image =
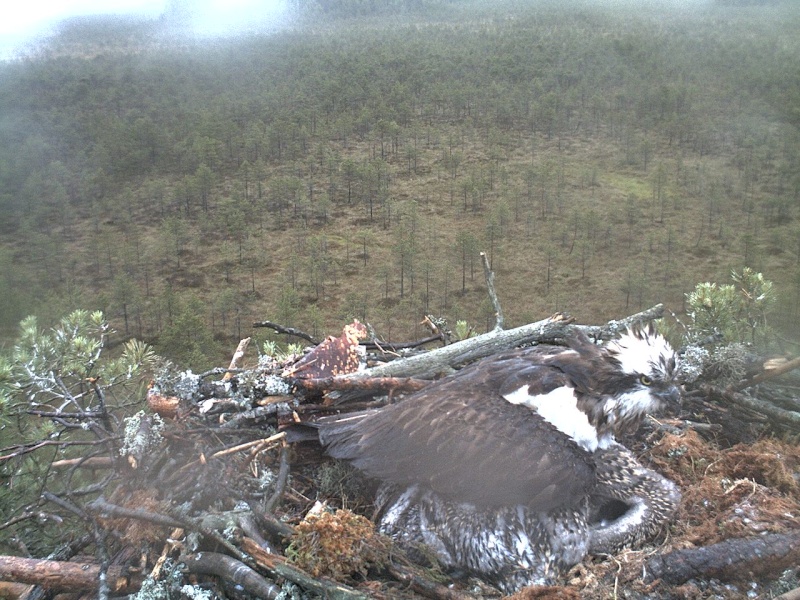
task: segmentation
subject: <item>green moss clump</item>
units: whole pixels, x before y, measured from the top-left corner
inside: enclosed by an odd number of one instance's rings
[[[366,575],[368,568],[373,565],[377,566],[387,563],[390,544],[389,540],[375,531],[373,524],[366,518],[346,509],[340,509],[334,512],[325,511],[320,514],[308,515],[295,529],[295,535],[285,554],[291,561],[315,577],[327,576],[337,580],[344,580],[356,574]]]

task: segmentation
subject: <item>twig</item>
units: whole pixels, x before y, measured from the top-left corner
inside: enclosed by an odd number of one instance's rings
[[[270,582],[251,568],[240,561],[226,555],[214,552],[203,552],[182,557],[180,561],[192,573],[212,575],[232,582],[236,585],[241,587],[243,591],[254,597],[269,600],[273,600],[279,597],[281,593],[281,588]]]
[[[254,322],[252,327],[257,328],[263,327],[272,329],[280,334],[293,336],[302,338],[317,346],[321,342],[313,336],[301,330],[295,328],[282,326],[270,321],[261,321],[259,322]]]
[[[241,428],[243,422],[248,421],[258,422],[276,414],[280,415],[282,410],[291,413],[288,403],[284,401],[281,401],[250,409],[232,416],[229,420],[221,424],[218,428],[237,430]]]
[[[223,450],[217,451],[208,458],[216,458],[235,453],[240,451],[249,449],[255,447],[264,447],[270,444],[281,440],[285,438],[285,433],[282,432],[271,436],[267,438],[255,440],[237,445]],[[259,448],[255,451],[260,451],[264,448]]]
[[[387,348],[393,351],[404,349],[413,349],[432,342],[441,342],[443,337],[440,333],[439,335],[434,335],[411,342],[386,342],[386,341],[379,343],[372,340],[365,340],[360,342],[360,345],[364,347],[368,350],[384,350]]]
[[[8,528],[18,523],[34,519],[43,522],[50,520],[54,521],[59,524],[63,522],[63,519],[58,515],[41,512],[28,511],[24,513],[8,520],[0,525],[0,531]]]
[[[257,520],[259,526],[267,533],[271,536],[287,542],[295,532],[292,526],[279,520],[273,515],[269,513],[265,513],[252,501],[248,501],[253,517]]]
[[[30,453],[47,446],[58,446],[62,447],[87,445],[91,446],[96,445],[102,445],[106,443],[106,439],[99,440],[72,441],[46,440],[29,444],[22,444],[3,449],[4,450],[16,450],[10,454],[0,455],[0,461],[11,459]]]
[[[331,600],[368,600],[367,596],[345,585],[323,578],[315,578],[304,571],[288,563],[284,557],[270,553],[258,545],[255,540],[245,537],[242,541],[242,545],[246,552],[251,555],[259,566],[265,569],[273,576],[285,578],[299,585],[307,590],[320,595]]]
[[[493,307],[495,316],[495,325],[493,331],[498,331],[504,329],[504,318],[501,306],[494,285],[494,273],[491,269],[488,258],[485,252],[480,252],[480,256],[482,260],[484,271],[489,297]]]
[[[294,384],[309,391],[329,391],[334,390],[384,392],[402,391],[407,392],[417,391],[429,385],[429,381],[414,378],[380,377],[355,380],[346,376],[311,379],[297,379]]]
[[[227,371],[223,377],[222,381],[227,381],[231,379],[233,375],[232,370],[238,368],[239,362],[243,357],[251,340],[250,336],[240,341],[233,355]]]
[[[798,412],[785,410],[774,405],[738,392],[721,389],[717,387],[709,385],[702,385],[698,388],[705,395],[733,403],[739,406],[766,416],[776,424],[796,430],[800,430],[800,413]]]
[[[138,509],[130,509],[109,503],[101,499],[97,499],[89,504],[85,507],[92,513],[103,517],[113,517],[145,521],[164,526],[176,528],[183,526],[180,522],[170,517],[149,511]]]
[[[284,442],[281,451],[279,472],[275,484],[275,489],[273,493],[266,502],[264,506],[265,512],[272,513],[282,498],[289,475],[289,446]]]
[[[152,522],[171,527],[178,527],[195,531],[213,540],[242,562],[249,563],[249,557],[226,539],[216,532],[201,524],[198,520],[181,515],[172,514],[168,516],[137,509],[129,509],[108,503],[101,499],[97,499],[86,507],[94,513],[111,515],[123,518],[128,518]]]
[[[766,369],[752,377],[731,385],[726,388],[726,392],[733,392],[740,391],[744,389],[758,384],[770,379],[781,375],[800,367],[800,357],[788,361],[775,368],[770,369]]]
[[[70,412],[54,411],[48,411],[29,409],[24,412],[30,415],[43,417],[69,419],[82,419],[97,418],[106,414],[102,411],[87,411],[68,413]]]
[[[443,585],[422,577],[411,570],[397,565],[391,565],[387,567],[388,573],[396,580],[406,584],[415,592],[425,597],[434,600],[467,600],[473,597],[462,594]]]
[[[95,551],[96,555],[99,560],[98,584],[97,595],[98,600],[108,600],[110,596],[111,590],[109,583],[109,577],[110,559],[106,542],[108,533],[95,518],[92,521],[92,529],[95,545]]]
[[[76,515],[83,520],[88,521],[89,517],[84,510],[68,500],[63,499],[49,492],[46,491],[42,493],[42,498]]]
[[[242,513],[237,513],[237,522],[243,533],[254,540],[263,548],[268,552],[275,553],[271,543],[264,538],[259,528],[255,514],[249,511]]]
[[[204,372],[197,375],[198,378],[203,379],[211,376],[222,375],[229,374],[227,373],[235,374],[244,372],[246,370],[239,368],[232,368],[234,369],[220,367],[216,367]]]
[[[104,456],[96,456],[92,457],[84,457],[55,461],[51,464],[51,468],[55,469],[72,468],[105,469],[114,467],[114,460],[112,457]]]
[[[175,547],[181,544],[179,540],[184,534],[183,528],[177,527],[179,528],[174,528],[166,540],[161,553],[150,573],[150,578],[153,580],[158,580],[162,569],[169,555]]]

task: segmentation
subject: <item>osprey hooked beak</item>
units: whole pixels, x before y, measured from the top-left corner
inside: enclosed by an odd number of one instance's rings
[[[680,387],[673,383],[660,390],[653,390],[652,394],[662,402],[661,412],[670,415],[676,415],[679,413],[682,406],[682,395]]]

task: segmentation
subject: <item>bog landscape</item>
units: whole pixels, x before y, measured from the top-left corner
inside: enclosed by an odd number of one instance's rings
[[[419,338],[423,315],[433,314],[483,330],[492,322],[478,252],[488,253],[509,322],[525,323],[561,310],[593,324],[660,303],[679,314],[685,309],[684,295],[700,282],[730,283],[730,270],[751,267],[776,283],[779,299],[773,323],[788,336],[795,333],[800,301],[800,237],[796,218],[800,179],[798,14],[792,3],[620,3],[455,3],[430,1],[373,5],[359,2],[319,3],[270,33],[208,39],[180,32],[180,22],[77,18],[27,56],[2,64],[0,178],[3,305],[0,320],[6,339],[13,339],[20,319],[33,313],[50,323],[75,308],[102,309],[120,336],[148,340],[161,353],[199,367],[218,363],[257,320],[270,320],[318,335],[337,332],[352,316],[371,324],[380,339],[395,341]]]
[[[585,560],[549,588],[521,590],[514,598],[798,598],[800,547],[800,379],[797,375],[800,309],[800,4],[787,0],[601,1],[291,0],[267,18],[241,18],[237,31],[201,31],[190,3],[170,2],[160,17],[76,17],[0,63],[0,521],[0,597],[37,598],[62,590],[79,597],[194,598],[479,598],[500,596],[498,589],[409,559],[371,526],[371,482],[309,445],[286,443],[291,427],[326,416],[390,405],[448,371],[522,343],[566,344],[578,330],[607,343],[629,325],[656,326],[680,354],[681,414],[646,420],[641,430],[621,440],[640,462],[675,483],[683,496],[674,519],[646,548]],[[371,370],[353,374],[364,355]],[[426,353],[437,366],[415,367]]]

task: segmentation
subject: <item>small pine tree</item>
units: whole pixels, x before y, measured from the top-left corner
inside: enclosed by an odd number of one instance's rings
[[[136,340],[128,341],[114,359],[105,353],[107,337],[111,333],[102,313],[76,309],[50,330],[40,328],[35,316],[22,320],[18,337],[9,354],[0,356],[0,447],[4,448],[0,468],[0,524],[22,515],[41,515],[21,520],[15,526],[16,535],[33,555],[46,555],[64,532],[63,517],[45,518],[38,507],[43,489],[57,494],[80,487],[84,475],[76,473],[67,478],[59,477],[51,467],[53,460],[88,457],[100,452],[107,456],[118,456],[120,440],[120,419],[134,404],[142,402],[147,376],[158,358],[148,346]],[[0,553],[14,552],[0,541]]]

